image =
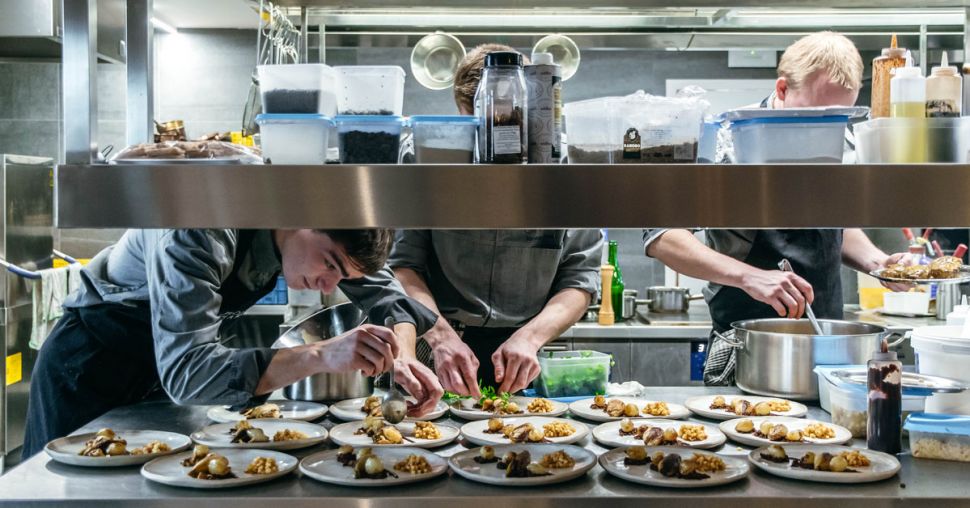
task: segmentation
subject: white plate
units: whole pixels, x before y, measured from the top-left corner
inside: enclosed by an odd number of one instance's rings
[[[679,430],[681,425],[703,425],[707,434],[707,440],[692,442],[678,439],[680,446],[703,449],[714,448],[726,443],[726,436],[714,425],[695,422],[690,422],[656,419],[633,418],[635,427],[645,424],[652,427],[659,427],[665,429],[672,427]],[[633,436],[622,436],[619,432],[621,421],[615,421],[602,424],[592,429],[593,437],[600,443],[607,447],[625,447],[637,445],[643,446],[643,441]]]
[[[374,448],[373,453],[381,459],[386,469],[397,474],[397,478],[390,476],[384,479],[354,479],[353,467],[343,465],[335,460],[339,450],[330,450],[317,453],[304,458],[300,463],[300,471],[311,478],[322,482],[346,486],[378,487],[406,484],[424,481],[431,479],[446,473],[448,467],[445,459],[429,451],[417,448]],[[394,465],[412,454],[425,457],[432,469],[430,473],[420,474],[414,474],[393,470]]]
[[[191,446],[191,440],[185,435],[170,432],[147,430],[116,430],[116,435],[120,438],[126,440],[128,450],[143,447],[152,441],[157,440],[167,444],[171,451],[153,454],[95,457],[77,455],[84,447],[86,442],[94,438],[96,434],[91,433],[69,436],[51,441],[45,447],[46,453],[55,461],[71,465],[93,467],[111,467],[140,465],[159,457],[179,452]]]
[[[794,467],[789,463],[776,463],[762,458],[761,455],[768,447],[762,447],[751,451],[748,457],[751,463],[767,473],[786,478],[801,480],[832,483],[860,483],[880,481],[895,476],[902,466],[896,457],[888,454],[864,449],[859,451],[871,460],[870,466],[864,467],[849,467],[859,472],[855,473],[844,472],[840,473],[810,470]],[[809,451],[816,453],[831,453],[835,455],[852,449],[841,446],[829,446],[806,444],[794,444],[790,445],[781,445],[791,458],[799,458]]]
[[[654,402],[658,402],[652,400],[639,398],[625,397],[607,397],[607,401],[615,399],[622,400],[625,404],[632,403],[637,405],[641,412],[638,418],[645,418],[649,419],[660,418],[670,420],[675,420],[689,417],[691,413],[685,406],[668,402],[666,402],[671,415],[659,417],[646,414],[642,412],[647,403]],[[576,416],[586,419],[599,422],[605,422],[624,419],[624,416],[614,417],[608,415],[604,410],[591,408],[594,398],[590,398],[572,402],[569,406],[570,413]]]
[[[162,457],[145,464],[141,470],[142,476],[149,480],[172,486],[208,489],[226,488],[266,482],[287,475],[297,467],[298,462],[295,457],[277,451],[246,449],[224,449],[216,452],[228,459],[231,470],[238,477],[221,480],[206,480],[189,477],[187,473],[192,469],[181,465],[181,461],[191,456],[191,452]],[[267,457],[275,459],[280,469],[277,473],[263,475],[252,475],[244,472],[248,466],[257,457]]]
[[[625,448],[617,448],[600,456],[599,463],[608,473],[621,479],[636,483],[655,486],[679,488],[710,487],[731,483],[747,477],[750,469],[748,463],[742,458],[722,455],[718,455],[725,463],[726,467],[724,471],[707,473],[709,478],[696,480],[666,477],[659,472],[651,469],[650,464],[638,465],[624,465],[625,453]],[[675,453],[686,459],[695,454],[716,455],[712,453],[667,446],[646,447],[648,458],[658,451],[666,454]]]
[[[527,411],[527,406],[536,398],[532,397],[514,396],[509,400],[516,403],[523,412],[518,414],[511,414],[507,415],[503,414],[497,416],[519,417],[534,416],[557,417],[566,413],[570,407],[567,404],[557,401],[549,399],[553,406],[553,411],[546,413],[531,413]],[[477,402],[477,399],[461,399],[457,404],[450,407],[451,413],[456,416],[463,419],[472,421],[489,419],[496,416],[495,412],[478,410],[473,407]]]
[[[253,427],[261,429],[270,438],[270,442],[232,443],[230,431],[236,423],[222,423],[207,426],[191,435],[192,441],[214,448],[228,448],[286,450],[305,448],[315,445],[325,440],[328,434],[324,426],[297,420],[256,419],[251,421]],[[308,439],[292,440],[276,442],[272,441],[274,433],[287,429],[301,432],[307,435]]]
[[[516,452],[527,451],[531,454],[533,462],[538,462],[545,455],[563,450],[574,459],[576,463],[572,468],[564,469],[554,469],[548,470],[552,475],[527,478],[506,478],[504,470],[498,468],[495,463],[479,464],[473,460],[481,453],[478,448],[458,453],[449,458],[448,462],[452,470],[457,474],[472,481],[501,486],[528,486],[554,484],[571,480],[582,476],[595,466],[597,458],[595,454],[583,448],[572,445],[550,444],[515,444],[494,446],[494,454],[500,458],[510,451]]]
[[[685,403],[686,407],[695,414],[704,417],[717,420],[728,420],[740,417],[727,409],[709,409],[716,395],[709,395],[690,398]],[[746,394],[742,395],[722,395],[729,406],[734,399],[741,399],[749,401],[753,406],[760,402],[786,400],[778,397],[768,397],[749,395]],[[803,404],[793,401],[788,401],[792,410],[784,412],[775,412],[772,416],[801,417],[807,414],[808,408]]]
[[[332,405],[329,409],[332,416],[344,421],[358,421],[363,420],[366,415],[361,409],[366,398],[356,398],[342,401]],[[445,415],[448,410],[448,406],[442,401],[438,401],[434,409],[429,413],[419,418],[406,418],[407,421],[429,421],[437,419]],[[406,397],[406,401],[415,402],[414,397]]]
[[[811,424],[820,423],[835,430],[835,437],[831,439],[815,439],[802,436],[805,440],[813,444],[838,445],[846,443],[852,440],[852,434],[848,429],[831,423],[812,420],[784,417],[750,417],[721,422],[719,426],[722,432],[734,441],[751,446],[765,446],[773,444],[785,444],[784,441],[776,442],[763,438],[755,436],[753,432],[749,434],[743,434],[734,429],[742,419],[749,419],[753,421],[755,432],[759,429],[761,424],[766,421],[775,424],[783,424],[790,430],[803,430]]]
[[[279,405],[281,412],[281,418],[286,419],[308,421],[316,420],[322,417],[326,414],[328,409],[326,405],[314,402],[302,401],[272,400],[267,402]],[[239,411],[232,411],[226,406],[211,406],[207,412],[207,418],[218,423],[231,423],[245,419]]]
[[[541,431],[544,425],[552,423],[566,423],[575,428],[576,432],[569,436],[548,438],[550,442],[557,444],[569,444],[577,442],[584,438],[589,432],[587,425],[579,421],[559,418],[533,416],[535,417],[512,417],[502,418],[504,424],[509,424],[517,426],[529,423],[536,429]],[[511,444],[510,440],[501,433],[486,433],[488,420],[478,420],[467,423],[461,427],[461,433],[468,441],[479,446],[499,444]]]
[[[394,447],[400,448],[404,447],[435,448],[448,444],[457,439],[460,433],[459,429],[450,425],[440,424],[435,424],[440,431],[442,437],[436,440],[414,439],[415,422],[405,421],[395,425],[401,432],[405,440],[400,444],[375,444],[372,438],[364,434],[355,434],[363,422],[350,422],[338,425],[332,428],[330,432],[330,439],[338,445],[349,445],[356,448],[361,447],[387,448]]]

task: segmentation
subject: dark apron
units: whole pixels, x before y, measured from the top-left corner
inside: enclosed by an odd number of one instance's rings
[[[462,340],[472,351],[480,363],[476,381],[480,381],[481,386],[490,386],[497,389],[499,385],[495,379],[494,365],[491,356],[519,328],[501,328],[467,327],[453,321],[452,325]],[[417,359],[435,372],[433,352],[426,342],[422,340],[418,342],[417,353]]]
[[[149,302],[137,302],[133,305],[109,303],[79,308],[67,308],[43,345],[32,375],[23,457],[27,458],[42,450],[50,440],[67,435],[113,408],[138,402],[160,387],[155,358]],[[240,315],[275,287],[275,276],[264,287],[254,292],[243,285],[238,276],[238,269],[244,256],[250,251],[255,231],[240,230],[233,270],[217,291],[223,299],[219,311],[224,323]]]
[[[811,284],[815,297],[812,308],[818,318],[843,319],[843,300],[841,280],[842,229],[825,229],[817,230],[805,229],[801,230],[758,230],[750,252],[743,262],[754,267],[766,270],[778,270],[778,264],[784,257],[789,260],[795,273]],[[730,330],[732,322],[751,319],[778,318],[778,313],[769,305],[755,300],[742,290],[735,287],[723,286],[708,304],[715,332],[723,333]],[[733,382],[734,349],[725,348],[712,333],[708,353],[708,364],[703,375],[707,384],[729,384]]]

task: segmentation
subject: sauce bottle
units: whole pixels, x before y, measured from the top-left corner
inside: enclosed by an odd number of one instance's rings
[[[528,132],[527,87],[523,70],[523,56],[516,52],[491,52],[486,55],[482,77],[475,95],[475,114],[479,119],[479,162],[498,164],[521,164],[527,162],[528,152]]]
[[[559,163],[561,158],[562,104],[562,68],[554,63],[552,54],[547,53],[534,53],[533,64],[525,66],[524,72],[528,89],[528,163]]]
[[[884,48],[881,55],[873,60],[872,68],[871,118],[890,117],[890,81],[892,77],[892,70],[905,65],[906,48],[897,48],[897,37],[893,33],[890,48]]]
[[[890,116],[894,118],[926,118],[926,80],[922,73],[920,68],[912,65],[912,58],[907,54],[906,61],[906,66],[893,69],[893,77],[890,81]]]
[[[901,449],[902,416],[901,405],[902,383],[902,364],[898,361],[896,352],[888,351],[888,341],[882,339],[879,351],[874,352],[872,359],[868,363],[868,405],[867,428],[867,447],[871,450],[894,454],[900,453]]]
[[[930,76],[926,81],[926,116],[930,118],[939,117],[957,117],[961,116],[962,100],[962,80],[956,67],[948,65],[946,52],[944,52],[939,67],[933,67]]]

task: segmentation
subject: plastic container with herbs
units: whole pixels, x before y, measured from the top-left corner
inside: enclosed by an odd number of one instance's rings
[[[549,352],[539,352],[538,357],[541,370],[540,376],[537,380],[537,391],[546,397],[592,396],[598,394],[605,394],[609,380],[612,362],[612,356],[600,352],[584,350],[583,351]]]

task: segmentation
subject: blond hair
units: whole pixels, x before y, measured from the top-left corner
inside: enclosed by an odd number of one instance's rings
[[[453,89],[454,97],[459,109],[474,111],[474,98],[480,81],[486,54],[493,52],[517,52],[516,50],[506,45],[491,43],[479,45],[469,52],[460,63],[455,73]],[[523,56],[524,63],[528,63],[528,58]]]
[[[837,32],[823,31],[803,37],[787,48],[782,56],[777,69],[779,77],[785,78],[790,88],[799,89],[808,77],[820,70],[827,71],[831,80],[851,90],[859,90],[862,84],[863,64],[860,54],[852,41]]]

